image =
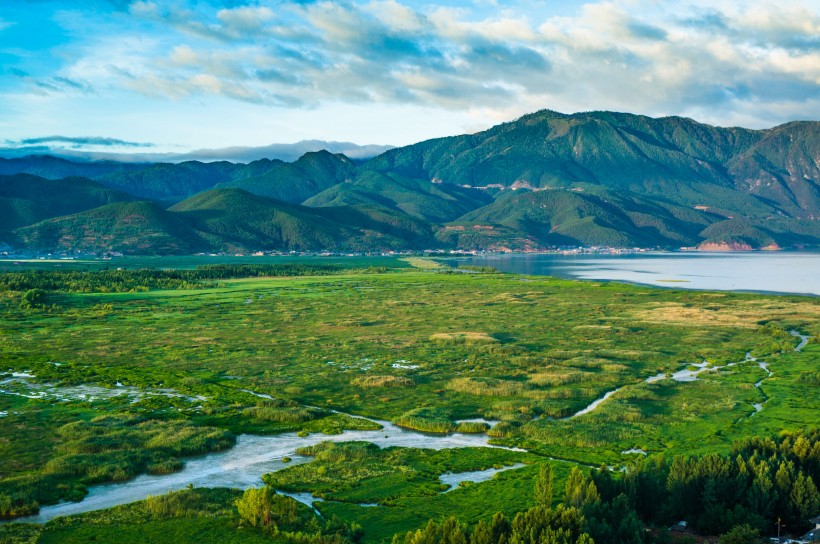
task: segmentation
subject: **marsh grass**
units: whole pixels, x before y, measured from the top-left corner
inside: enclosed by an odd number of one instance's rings
[[[401,376],[383,375],[373,375],[356,378],[350,383],[356,386],[369,388],[376,387],[411,387],[415,385],[415,382],[410,378]]]
[[[479,434],[484,433],[490,429],[490,425],[484,422],[462,421],[457,424],[455,430],[456,432],[468,434]]]
[[[456,427],[449,414],[446,410],[435,408],[418,408],[403,414],[394,420],[394,424],[418,431],[434,433],[445,433],[454,431]]]
[[[400,422],[413,429],[451,433],[458,420],[480,417],[502,421],[487,433],[503,445],[526,447],[544,455],[593,463],[624,463],[621,451],[634,447],[669,454],[728,450],[733,439],[812,424],[818,412],[816,366],[818,351],[814,340],[799,354],[788,329],[820,335],[820,304],[803,297],[661,290],[610,283],[605,284],[494,274],[448,274],[425,270],[366,271],[358,267],[318,276],[215,278],[188,285],[153,285],[148,291],[112,292],[139,285],[144,278],[127,270],[70,287],[62,277],[58,292],[47,289],[44,308],[21,308],[23,289],[40,288],[31,278],[14,278],[0,294],[0,357],[6,370],[35,374],[30,383],[59,387],[91,385],[117,390],[117,382],[144,391],[172,390],[183,397],[160,396],[40,400],[0,394],[0,477],[0,508],[5,515],[18,515],[59,500],[81,498],[90,482],[119,481],[142,473],[174,471],[185,456],[230,446],[234,433],[339,432],[347,428],[379,428],[374,423],[308,407],[315,406]],[[760,386],[767,399],[762,412],[751,414],[762,393],[750,385],[763,377],[753,362],[719,372],[703,373],[695,383],[643,382],[647,377],[676,371],[706,359],[717,365],[743,360],[746,351],[766,361],[775,375]],[[388,528],[428,519],[428,495],[382,515]],[[372,480],[378,489],[394,489],[397,502],[414,473],[386,469]],[[570,421],[560,421],[614,388],[621,391],[591,413]],[[486,500],[483,484],[461,490],[475,501],[460,506],[468,509]],[[259,391],[279,399],[267,404],[241,390]],[[420,366],[411,373],[390,366],[401,359]],[[379,514],[356,509],[375,528]],[[327,504],[320,508],[342,512],[344,508]]]

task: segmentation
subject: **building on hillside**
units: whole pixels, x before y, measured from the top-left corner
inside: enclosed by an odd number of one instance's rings
[[[820,543],[820,515],[809,520],[815,527],[808,532],[800,538],[797,542],[804,543]]]

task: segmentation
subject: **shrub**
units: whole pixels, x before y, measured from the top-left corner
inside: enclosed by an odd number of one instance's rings
[[[397,376],[383,375],[375,375],[371,376],[366,376],[357,378],[352,381],[352,385],[363,387],[411,387],[415,385],[415,382],[410,378]]]

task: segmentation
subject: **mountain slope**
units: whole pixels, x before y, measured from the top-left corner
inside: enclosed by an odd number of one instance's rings
[[[797,218],[820,219],[820,122],[793,122],[765,131],[765,135],[752,146],[727,161],[727,172],[735,179],[735,188],[739,191],[757,196],[780,207],[784,212]]]
[[[732,199],[730,210],[737,213],[768,213],[758,207],[782,209],[785,215],[797,215],[800,210],[816,217],[818,185],[817,159],[820,155],[819,123],[795,123],[760,131],[737,128],[718,128],[675,116],[658,119],[621,113],[595,112],[566,115],[550,111],[541,111],[476,134],[432,140],[386,152],[367,163],[366,168],[447,184],[499,189],[516,186],[541,188],[570,187],[585,183],[657,197],[685,206],[706,205],[717,207],[731,193],[741,193]],[[768,185],[772,178],[789,179],[789,190],[754,190]]]
[[[194,230],[178,217],[151,202],[142,201],[109,204],[81,213],[52,219],[19,229],[15,233],[20,241],[28,248],[52,251],[77,251],[88,252],[115,251],[130,254],[190,254],[207,249],[207,244]]]
[[[369,229],[368,226],[381,226],[377,219],[367,219],[348,213],[336,213],[332,210],[317,210],[252,194],[240,189],[215,189],[195,196],[173,206],[169,210],[197,231],[212,244],[212,249],[225,251],[286,250],[323,250],[334,249],[355,250],[406,247],[408,242],[400,236],[405,233],[399,228],[389,229]]]
[[[54,217],[76,213],[110,203],[134,200],[132,196],[125,193],[107,188],[86,178],[67,178],[60,180],[51,180],[29,174],[18,174],[9,176],[0,176],[0,232],[8,231]]]
[[[750,248],[820,246],[820,122],[795,122],[764,130],[714,127],[681,117],[654,118],[614,112],[588,112],[569,115],[543,110],[474,134],[435,139],[388,151],[362,164],[326,151],[307,153],[293,163],[264,159],[247,164],[190,162],[119,167],[108,162],[94,167],[45,158],[0,162],[0,170],[19,167],[47,170],[97,168],[96,179],[107,186],[165,203],[190,199],[172,208],[168,213],[201,235],[198,242],[182,242],[179,247],[206,247],[213,250],[300,249],[381,249],[450,247],[534,249],[570,245],[666,247],[697,246]],[[48,196],[21,199],[12,196],[0,201],[0,212],[5,211],[0,233],[60,213],[73,213],[81,208],[55,209]],[[89,198],[88,208],[126,196]]]
[[[597,194],[577,190],[551,189],[534,192],[522,191],[506,194],[494,203],[466,215],[439,231],[438,238],[453,244],[471,248],[480,247],[482,238],[500,247],[511,247],[517,249],[557,246],[599,245],[628,247],[660,245],[673,246],[691,245],[697,242],[699,231],[722,218],[704,212],[656,202],[624,192],[597,191]]]
[[[406,214],[411,217],[433,223],[447,222],[492,201],[491,197],[477,190],[438,184],[400,176],[391,173],[390,175],[371,170],[364,170],[352,182],[338,184],[305,201],[305,205],[315,207],[342,206],[367,206],[392,210]]]
[[[215,246],[225,249],[282,249],[291,250],[334,249],[344,245],[346,240],[357,234],[354,230],[335,223],[298,206],[251,194],[240,189],[217,189],[202,193],[173,206],[168,210],[177,214],[195,229],[205,234]]]
[[[352,161],[343,155],[335,155],[325,151],[307,153],[291,164],[280,161],[257,161],[235,171],[232,180],[219,183],[216,188],[225,188],[230,187],[243,189],[252,193],[294,203],[300,203],[317,194],[354,176],[355,166]]]
[[[125,191],[140,198],[158,200],[166,200],[177,201],[197,193],[211,188],[218,183],[229,180],[238,167],[232,163],[224,162],[204,163],[192,161],[176,164],[158,163],[147,168],[110,173],[98,178],[99,182],[109,187]]]
[[[803,244],[820,245],[820,222],[798,220],[779,216],[736,218],[708,209],[693,209],[623,191],[608,191],[594,186],[590,191],[558,189],[507,193],[492,204],[472,212],[445,226],[435,234],[445,245],[471,249],[534,249],[561,246],[666,247],[696,246],[704,244],[725,245],[741,248],[784,247]]]

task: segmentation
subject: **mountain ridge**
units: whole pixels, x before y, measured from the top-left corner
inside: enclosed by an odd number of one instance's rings
[[[442,249],[531,250],[565,246],[674,247],[723,244],[753,248],[819,246],[820,237],[820,121],[795,121],[760,130],[716,127],[678,116],[657,118],[616,112],[597,111],[571,114],[541,110],[477,133],[438,138],[388,150],[362,163],[328,151],[308,152],[292,162],[264,159],[244,164],[192,161],[176,164],[119,165],[111,162],[82,165],[52,158],[0,160],[0,174],[20,169],[55,175],[85,173],[98,184],[131,195],[133,200],[150,199],[206,239],[209,249],[321,250]],[[255,236],[244,235],[240,243],[210,231],[180,211],[176,204],[215,191],[204,200],[232,199],[275,224],[287,212],[298,227],[298,244],[275,235],[270,225],[253,229]],[[247,219],[224,210],[239,225]],[[328,235],[311,240],[310,228]],[[6,227],[7,232],[31,226]],[[334,238],[327,229],[339,231]]]

